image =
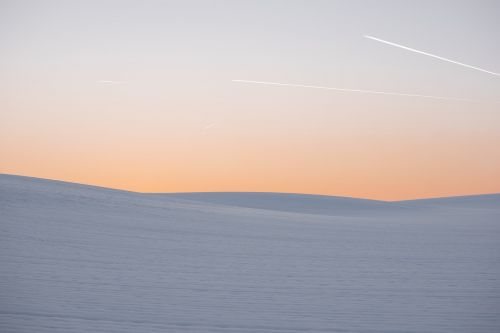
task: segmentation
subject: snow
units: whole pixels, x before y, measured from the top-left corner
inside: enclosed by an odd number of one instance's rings
[[[333,332],[500,332],[500,195],[492,195],[395,202],[385,202],[348,198],[271,193],[223,193],[143,194],[19,176],[0,175],[0,332]]]

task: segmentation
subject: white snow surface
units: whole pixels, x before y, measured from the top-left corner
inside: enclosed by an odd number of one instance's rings
[[[144,194],[20,176],[0,175],[0,332],[66,332],[373,332],[500,332],[500,194],[491,195],[390,202],[323,196],[269,193],[220,193]]]

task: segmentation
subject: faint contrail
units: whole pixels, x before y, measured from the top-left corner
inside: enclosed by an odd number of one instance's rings
[[[214,123],[211,123],[205,126],[204,127],[205,130],[209,129],[214,126],[216,125],[215,121]]]
[[[367,90],[353,89],[340,88],[319,86],[298,84],[257,81],[245,80],[232,80],[232,82],[247,83],[283,86],[309,88],[329,90],[339,91],[346,92],[352,92],[363,93],[376,94],[398,96],[415,97],[435,99],[442,100],[463,101],[468,102],[477,102],[477,101],[466,99],[447,97],[445,97],[426,95],[413,94],[405,93],[390,92]]]
[[[496,76],[500,76],[500,74],[495,72],[489,71],[484,69],[469,65],[456,61],[446,58],[435,55],[408,47],[398,44],[377,38],[372,36],[366,35],[363,37],[373,40],[386,44],[404,49],[410,51],[421,54],[425,55],[445,61],[459,65],[469,68],[488,73]]]

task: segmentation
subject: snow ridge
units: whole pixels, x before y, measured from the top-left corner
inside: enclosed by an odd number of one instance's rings
[[[144,194],[20,176],[0,175],[0,332],[353,332],[500,332],[500,198],[499,194],[398,202],[386,202],[349,198],[271,193],[220,193]]]

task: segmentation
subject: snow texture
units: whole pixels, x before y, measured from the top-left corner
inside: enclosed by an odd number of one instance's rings
[[[0,332],[65,332],[349,332],[500,332],[500,195],[491,195],[394,202],[387,202],[335,197],[291,194],[248,193],[143,194],[19,176],[0,175]]]

